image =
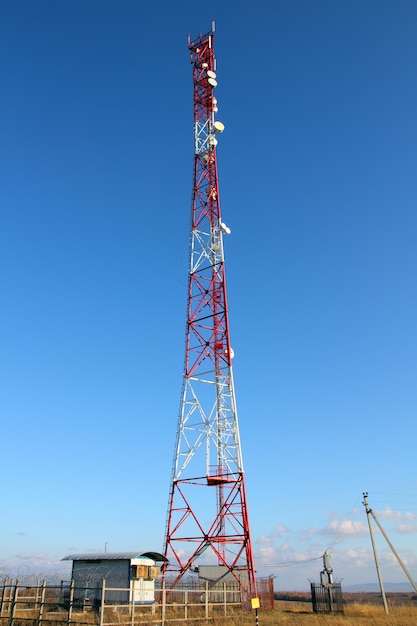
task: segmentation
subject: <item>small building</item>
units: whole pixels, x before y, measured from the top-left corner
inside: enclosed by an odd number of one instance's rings
[[[248,575],[246,570],[242,570],[240,571],[236,568],[233,575],[228,568],[222,565],[198,565],[196,569],[201,584],[208,581],[210,587],[217,586],[221,586],[225,583],[232,586],[234,585],[239,586],[242,584],[247,587],[248,583]]]
[[[241,594],[242,588],[248,588],[248,575],[246,570],[240,570],[236,569],[233,575],[228,568],[222,565],[198,565],[195,570],[198,575],[201,588],[207,584],[211,592],[211,599],[216,602],[222,601],[224,589],[227,588],[227,602],[239,602],[243,599]],[[218,589],[218,594],[214,593]]]
[[[66,556],[62,560],[73,560],[71,577],[74,581],[74,600],[82,600],[91,604],[96,604],[101,601],[102,582],[105,578],[106,592],[105,599],[106,603],[125,604],[129,603],[142,604],[152,604],[155,599],[155,580],[160,574],[160,568],[159,563],[168,561],[165,556],[157,552],[148,551],[144,552],[95,553],[73,554]]]

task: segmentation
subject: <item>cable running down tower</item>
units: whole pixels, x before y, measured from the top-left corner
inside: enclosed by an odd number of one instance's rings
[[[213,23],[212,31],[188,43],[192,63],[194,99],[194,162],[185,357],[183,385],[177,431],[165,539],[165,556],[170,560],[164,571],[164,577],[170,576],[174,587],[187,572],[196,572],[203,559],[206,565],[223,566],[224,576],[231,574],[250,598],[256,596],[256,583],[252,551],[232,368],[233,353],[230,342],[223,245],[223,237],[231,232],[221,219],[216,151],[217,137],[224,129],[224,124],[214,119],[218,109],[214,91],[217,85]]]

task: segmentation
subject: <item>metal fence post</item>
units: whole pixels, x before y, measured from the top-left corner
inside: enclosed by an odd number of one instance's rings
[[[161,622],[161,626],[165,626],[166,606],[166,591],[165,580],[163,580],[162,585],[162,603]]]
[[[100,615],[99,626],[103,626],[104,620],[105,599],[105,588],[106,582],[104,578],[102,581],[101,597],[100,610]]]
[[[7,578],[5,578],[3,582],[3,591],[2,604],[0,612],[0,616],[1,618],[5,612],[6,615],[10,614],[10,604],[12,593],[12,587],[14,584],[14,579],[9,580],[9,584],[6,585]]]
[[[130,586],[130,602],[131,622],[131,626],[134,626],[135,620],[135,600],[134,602],[135,595],[134,588],[131,581]]]
[[[208,619],[209,615],[209,602],[208,593],[209,595],[208,586],[208,582],[206,579],[205,584],[205,618]]]
[[[19,580],[16,580],[16,582],[13,591],[11,595],[11,605],[10,609],[9,626],[13,626],[14,620],[15,607],[18,600],[18,596]]]
[[[6,584],[7,578],[4,578],[3,580],[3,584],[2,593],[0,601],[0,617],[2,617],[3,613],[3,606],[5,598]]]
[[[46,580],[44,580],[42,585],[42,589],[40,599],[38,617],[38,626],[41,626],[42,621],[43,617],[43,611],[45,602],[46,586]],[[38,584],[36,594],[38,597],[38,592],[39,586]],[[36,604],[38,604],[38,598],[36,598]]]
[[[70,585],[69,603],[68,610],[67,624],[70,626],[72,618],[73,603],[74,595],[74,579],[72,579]]]

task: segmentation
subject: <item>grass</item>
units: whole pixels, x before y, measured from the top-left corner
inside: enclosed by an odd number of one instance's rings
[[[310,608],[303,603],[282,603],[278,602],[275,610],[258,612],[258,623],[254,611],[241,613],[229,618],[220,617],[207,623],[212,626],[256,626],[256,622],[260,626],[279,626],[283,625],[292,626],[406,626],[417,626],[417,607],[411,606],[397,606],[389,607],[389,615],[385,614],[383,606],[377,606],[373,604],[352,603],[346,606],[344,614],[314,614]],[[31,625],[31,620],[16,620],[16,626],[27,626]],[[47,620],[47,626],[61,625],[66,623]],[[193,626],[206,624],[205,620],[188,622]],[[176,626],[184,625],[185,621],[177,621]],[[1,623],[6,626],[7,621],[2,618]],[[174,622],[168,622],[167,626],[174,626]],[[74,626],[78,623],[74,615]],[[282,606],[289,604],[293,606]],[[140,624],[139,619],[136,624]]]
[[[371,601],[361,601],[350,600],[345,604],[344,613],[318,614],[313,613],[311,602],[301,601],[276,600],[274,610],[259,610],[257,621],[255,611],[243,611],[235,609],[234,614],[229,617],[220,616],[207,622],[203,619],[187,622],[192,626],[297,626],[417,626],[417,601],[410,597],[408,602],[401,602],[397,599],[389,599],[389,614],[386,615],[380,598],[374,595]],[[73,626],[84,624],[90,626],[98,625],[98,614],[75,611],[73,615]],[[107,623],[111,622],[120,626],[130,626],[132,622],[128,614],[122,611],[118,611],[104,615]],[[23,614],[19,611],[14,622],[14,626],[37,626],[38,622],[36,612],[27,611],[24,619]],[[44,626],[66,626],[66,612],[61,615],[62,622],[56,613],[48,612],[44,613]],[[157,614],[141,611],[135,614],[135,626],[151,626],[151,619],[157,619]],[[168,621],[166,626],[184,626],[185,622],[179,618],[177,622]],[[3,616],[0,620],[0,626],[10,626],[9,617]],[[182,611],[178,611],[177,617],[183,617]],[[171,614],[171,618],[176,616]]]
[[[284,607],[282,603],[278,602],[275,611],[259,611],[258,616],[259,626],[273,626],[278,625],[299,626],[362,626],[417,626],[417,607],[411,606],[397,606],[389,607],[389,614],[386,615],[383,607],[372,604],[353,603],[346,606],[344,614],[315,614],[305,604],[292,602],[287,604],[299,606]],[[212,622],[213,626],[254,626],[257,620],[253,612],[230,619],[221,619]]]
[[[212,626],[262,626],[279,626],[283,625],[292,626],[406,626],[417,626],[417,607],[409,604],[389,606],[389,614],[386,615],[382,604],[358,602],[350,602],[345,606],[344,613],[316,614],[312,611],[311,603],[299,602],[286,602],[276,601],[274,610],[264,611],[258,611],[258,621],[254,611],[248,612],[237,611],[234,617],[220,617],[207,623]],[[207,624],[203,619],[197,622],[191,622],[192,626]],[[177,622],[176,626],[184,625],[184,622]],[[172,622],[166,626],[174,626]]]

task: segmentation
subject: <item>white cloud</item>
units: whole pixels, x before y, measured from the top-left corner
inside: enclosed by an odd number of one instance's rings
[[[277,548],[271,546],[267,546],[269,547],[264,547],[260,548],[257,552],[257,561],[259,565],[265,565],[273,563],[277,561]]]
[[[44,553],[21,553],[16,555],[17,559],[33,561],[39,561],[46,560],[46,554]]]
[[[369,532],[367,526],[360,520],[352,520],[332,520],[325,528],[323,532],[326,533],[339,535],[346,536],[362,536]]]
[[[389,507],[385,508],[387,509],[375,511],[375,514],[377,518],[385,519],[390,520],[402,520],[407,519],[405,520],[412,521],[417,519],[417,517],[414,513],[408,512],[403,513],[399,511],[396,511]]]
[[[351,548],[341,553],[340,560],[345,564],[350,563],[348,564],[353,565],[358,568],[362,568],[366,567],[370,564],[372,559],[372,555],[370,550],[366,548]]]
[[[314,528],[312,527],[308,529],[301,531],[297,534],[298,539],[301,541],[311,541],[311,537],[319,532]]]
[[[275,528],[276,532],[280,534],[284,534],[290,532],[291,532],[290,529],[283,525],[278,524]]]
[[[267,535],[264,535],[258,538],[257,537],[256,543],[261,544],[270,544],[273,542],[273,538],[272,537]]]
[[[67,579],[70,577],[71,567],[69,563],[62,563],[60,559],[55,559],[42,552],[22,552],[14,556],[14,558],[0,560],[0,578],[18,578],[23,582],[29,583],[40,579],[44,579],[51,581]]]
[[[288,553],[293,552],[293,549],[290,544],[286,543],[284,543],[279,547],[279,551],[282,553]]]
[[[352,585],[360,583],[377,583],[377,577],[374,558],[365,511],[361,508],[343,515],[330,511],[326,512],[325,525],[293,530],[283,525],[276,525],[271,533],[262,535],[256,543],[255,556],[255,565],[259,576],[276,576],[275,587],[282,590],[309,590],[309,580],[318,580],[320,572],[323,568],[321,558],[327,548],[333,554],[332,563],[336,579],[343,580],[343,585]],[[400,533],[406,535],[417,532],[414,513],[399,514],[391,509],[385,509],[384,517],[394,521],[387,533],[407,567],[413,569],[417,560],[417,554],[414,548],[396,545]],[[388,582],[404,582],[404,573],[372,520],[375,532],[380,564],[384,580]],[[279,530],[287,534],[281,536]]]
[[[408,534],[417,533],[417,525],[407,524],[397,524],[396,529],[399,533],[404,534]]]

